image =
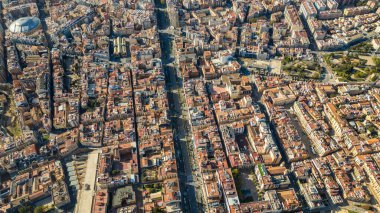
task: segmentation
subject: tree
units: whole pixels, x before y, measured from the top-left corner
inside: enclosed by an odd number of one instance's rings
[[[370,133],[373,134],[375,131],[376,133],[376,128],[374,126],[370,126],[367,128]]]
[[[116,175],[120,173],[120,171],[118,170],[112,170],[111,174],[114,175]]]
[[[152,210],[153,213],[161,213],[166,212],[164,210],[158,207],[154,207]]]
[[[283,65],[285,65],[291,62],[292,60],[293,59],[289,56],[285,56],[282,62],[283,62]]]
[[[35,208],[33,212],[36,213],[43,213],[44,211],[43,212],[43,207],[41,206],[39,206]]]
[[[43,141],[45,142],[49,141],[50,136],[48,135],[50,134],[46,134],[42,136]]]
[[[319,79],[320,77],[320,73],[316,72],[314,72],[311,77],[315,79]]]
[[[377,80],[377,76],[376,75],[372,75],[370,79],[371,82],[373,82]]]
[[[30,206],[23,206],[19,208],[18,211],[20,213],[32,213],[32,207]]]
[[[232,171],[231,171],[233,176],[237,176],[239,174],[239,170],[237,168],[233,168]]]
[[[372,59],[376,67],[376,68],[380,68],[380,58],[379,57],[375,57],[375,55]]]

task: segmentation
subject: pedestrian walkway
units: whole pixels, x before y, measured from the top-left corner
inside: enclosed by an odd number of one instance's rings
[[[93,200],[93,196],[95,193],[96,176],[97,172],[97,167],[98,157],[100,152],[100,148],[89,153],[87,161],[86,171],[84,179],[81,190],[79,190],[77,201],[78,201],[75,210],[76,213],[91,213]],[[87,183],[90,186],[87,191],[85,186]]]

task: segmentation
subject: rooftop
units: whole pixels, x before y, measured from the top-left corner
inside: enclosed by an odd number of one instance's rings
[[[23,17],[18,19],[11,24],[9,28],[10,31],[16,33],[27,33],[35,29],[40,25],[40,21],[39,18],[35,17]]]

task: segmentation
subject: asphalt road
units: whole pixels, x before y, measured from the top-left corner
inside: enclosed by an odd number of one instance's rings
[[[320,64],[323,68],[325,71],[324,76],[322,80],[322,82],[327,83],[333,83],[337,82],[337,78],[335,76],[333,71],[330,66],[327,65],[323,58],[323,56],[320,51],[316,51],[318,52],[314,52],[317,54],[317,58]]]
[[[182,91],[181,81],[177,78],[177,68],[170,63],[174,60],[172,49],[172,41],[173,33],[169,30],[170,22],[167,15],[165,5],[164,8],[160,8],[156,10],[159,30],[158,30],[160,38],[162,54],[162,60],[166,75],[166,81],[168,88],[170,112],[172,117],[172,125],[174,130],[176,155],[179,173],[179,179],[182,197],[183,212],[201,212],[198,208],[197,196],[200,190],[195,189],[198,184],[193,182],[193,180],[198,180],[192,171],[192,151],[189,149],[186,131],[186,126],[187,122],[185,118],[187,113],[182,108],[183,100],[181,99]]]

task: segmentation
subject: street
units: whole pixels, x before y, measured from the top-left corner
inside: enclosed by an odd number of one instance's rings
[[[323,68],[325,72],[324,75],[323,79],[322,77],[322,82],[327,83],[333,83],[337,82],[337,80],[335,76],[333,71],[330,66],[327,65],[323,58],[323,56],[320,51],[316,51],[318,52],[315,52],[317,56],[318,61]]]
[[[182,204],[184,212],[203,212],[198,209],[199,196],[202,196],[201,191],[196,188],[199,184],[194,184],[192,180],[197,181],[197,177],[193,174],[192,167],[192,160],[191,155],[193,154],[188,145],[189,142],[186,135],[187,130],[186,129],[187,119],[183,119],[187,117],[187,111],[182,108],[183,100],[181,97],[183,97],[181,81],[177,75],[177,67],[171,63],[174,59],[172,47],[172,38],[174,35],[169,28],[170,24],[166,11],[166,5],[161,5],[161,8],[156,8],[158,23],[158,30],[161,43],[162,57],[162,61],[166,76],[166,83],[168,87],[169,104],[174,136],[177,161],[179,173],[179,181],[182,194]]]

